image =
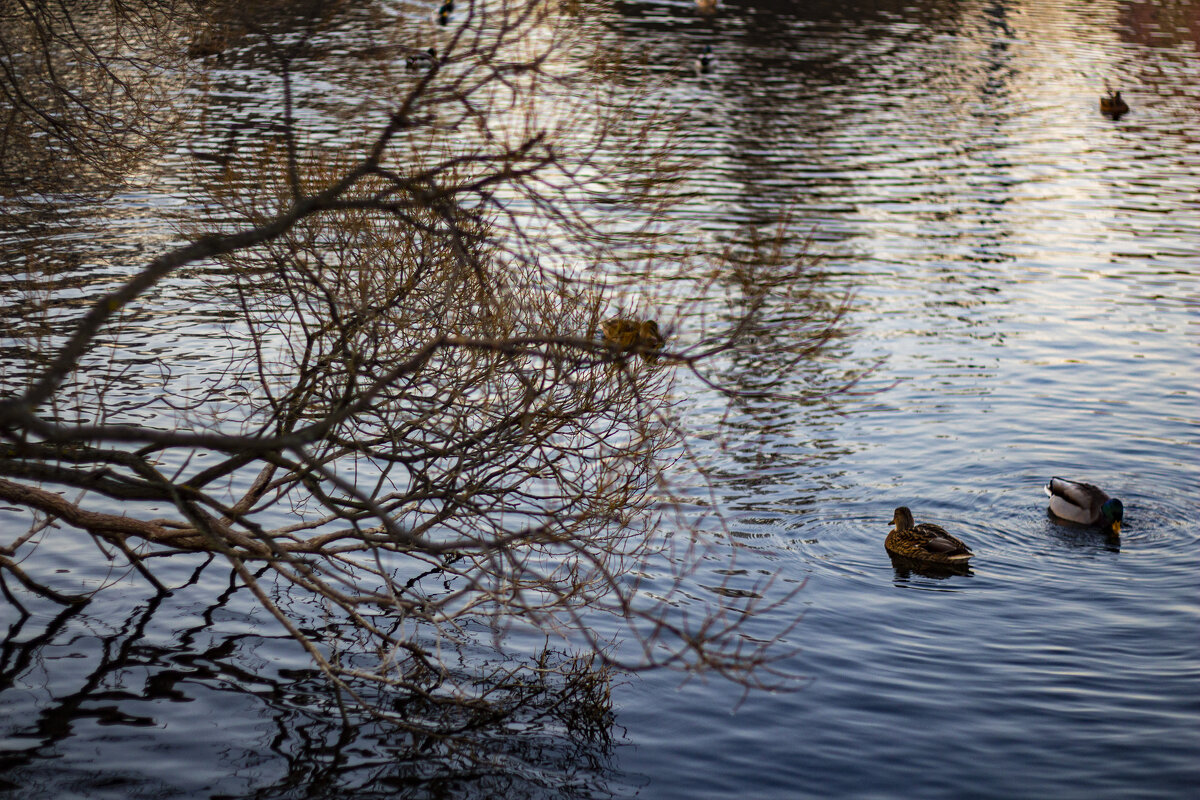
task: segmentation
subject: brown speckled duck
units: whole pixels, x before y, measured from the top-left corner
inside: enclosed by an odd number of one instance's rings
[[[929,523],[915,524],[911,511],[906,507],[897,507],[891,522],[894,526],[885,540],[885,547],[891,555],[916,561],[935,564],[963,564],[974,555],[963,542],[937,525]]]
[[[652,320],[641,321],[619,318],[613,318],[600,323],[605,343],[618,350],[633,352],[651,352],[661,349],[665,344],[665,338],[660,332],[656,321]]]

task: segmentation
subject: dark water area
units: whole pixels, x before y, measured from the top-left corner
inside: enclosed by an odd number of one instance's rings
[[[0,605],[0,788],[20,797],[522,797],[1187,798],[1200,786],[1200,112],[1200,6],[1193,2],[728,3],[710,17],[681,1],[622,3],[596,17],[593,35],[647,59],[613,75],[613,85],[646,86],[688,119],[683,146],[696,161],[679,221],[714,250],[743,244],[787,214],[789,247],[812,259],[816,293],[832,305],[851,297],[841,336],[791,375],[782,389],[816,394],[857,375],[850,391],[804,402],[731,401],[681,378],[681,413],[695,431],[724,418],[734,432],[718,445],[698,436],[695,455],[711,477],[695,498],[716,497],[725,521],[710,524],[710,553],[687,590],[702,597],[717,583],[756,591],[765,579],[799,590],[785,605],[754,618],[746,635],[769,639],[799,616],[777,668],[800,679],[794,691],[748,692],[717,679],[648,672],[616,681],[611,740],[574,743],[526,729],[495,738],[496,775],[483,781],[400,778],[394,768],[406,755],[381,728],[345,721],[302,654],[218,565],[182,564],[167,574],[186,589],[152,602],[138,578],[99,560],[91,542],[54,544],[61,577],[107,591],[78,614],[44,610],[28,620]],[[893,565],[882,545],[897,505],[962,537],[976,553],[969,574],[924,574]],[[1053,474],[1095,482],[1125,502],[1121,539],[1050,519],[1042,487]],[[219,315],[196,307],[183,280],[134,339],[165,353],[182,346],[161,329],[219,331]],[[172,201],[129,195],[125,217],[70,236],[100,235],[106,225],[141,230],[149,253],[169,237],[154,216]],[[223,67],[231,112],[253,121],[258,73]],[[723,378],[751,386],[764,365],[734,357],[720,367]],[[1105,84],[1121,89],[1133,109],[1117,121],[1098,112]],[[63,290],[54,314],[74,313],[85,290]],[[718,59],[706,75],[690,65],[708,44]],[[122,274],[117,263],[87,276],[97,286]],[[52,227],[4,234],[6,239],[60,235]],[[672,333],[687,342],[689,319],[675,319]],[[684,467],[680,488],[699,483]]]

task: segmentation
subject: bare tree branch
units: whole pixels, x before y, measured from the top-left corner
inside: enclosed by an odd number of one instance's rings
[[[630,103],[596,85],[559,6],[534,0],[466,2],[428,64],[405,65],[425,48],[402,27],[371,32],[379,44],[344,52],[332,46],[340,6],[315,0],[269,18],[231,3],[204,7],[165,2],[8,7],[0,35],[0,110],[19,137],[0,140],[0,155],[19,152],[30,166],[67,152],[112,185],[124,179],[138,158],[193,152],[189,202],[177,216],[179,239],[81,303],[67,327],[48,337],[29,328],[27,362],[0,362],[0,499],[32,516],[55,520],[54,537],[88,534],[114,559],[124,559],[159,594],[169,590],[152,565],[189,553],[217,555],[346,698],[365,704],[372,687],[392,687],[425,704],[450,703],[479,714],[505,711],[473,677],[447,669],[440,643],[467,641],[474,624],[530,626],[583,645],[587,669],[564,668],[574,682],[610,667],[715,672],[752,687],[787,682],[771,671],[780,643],[747,640],[741,630],[755,614],[781,614],[792,594],[770,585],[704,587],[715,600],[674,605],[693,582],[707,544],[685,519],[674,542],[656,532],[664,511],[675,504],[668,475],[693,434],[677,412],[676,374],[686,369],[702,384],[738,401],[789,398],[785,376],[762,374],[740,385],[717,368],[735,355],[774,347],[777,363],[799,367],[832,341],[846,306],[806,291],[805,266],[784,252],[784,230],[752,252],[719,254],[703,262],[715,288],[734,287],[727,318],[697,337],[677,330],[706,314],[706,301],[668,296],[671,282],[630,266],[667,241],[656,234],[682,171],[662,117],[651,116],[635,131]],[[192,296],[224,327],[221,348],[209,332],[196,365],[149,353],[156,384],[103,358],[104,347],[129,342],[126,323],[182,289],[183,276],[204,286]],[[180,79],[203,85],[207,62],[233,56],[249,48],[274,78],[272,121],[247,134],[245,120],[208,131],[217,112],[179,105],[152,112]],[[670,338],[620,343],[601,336],[606,315],[669,303],[677,308]],[[266,583],[274,581],[353,628],[362,648],[348,655],[310,633]],[[365,57],[391,60],[337,73],[359,100],[326,109],[308,92],[323,59]],[[75,603],[24,572],[19,557],[33,540],[18,536],[0,550],[0,571],[42,598]],[[594,632],[597,613],[620,620],[628,640],[617,645]],[[766,315],[782,306],[804,316],[798,330],[771,329]],[[607,224],[589,200],[600,196],[622,209],[618,225]],[[92,63],[98,75],[81,91],[75,84],[78,61]],[[635,575],[652,563],[660,571],[653,592]],[[393,714],[398,724],[447,734],[446,723],[423,725]],[[807,395],[847,390],[854,377]],[[2,174],[7,194],[20,191],[19,179]],[[188,140],[202,132],[219,150]],[[700,261],[684,252],[681,272]]]

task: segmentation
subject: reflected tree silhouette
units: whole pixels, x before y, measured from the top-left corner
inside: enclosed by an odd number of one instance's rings
[[[276,758],[267,772],[276,776],[245,796],[273,797],[304,786],[309,796],[395,796],[400,789],[424,795],[508,796],[607,797],[614,740],[610,693],[612,672],[595,664],[594,659],[547,646],[524,664],[499,650],[488,653],[498,663],[494,702],[487,709],[405,700],[381,693],[371,700],[407,715],[442,719],[443,735],[401,734],[382,714],[338,704],[321,670],[253,670],[242,662],[265,642],[263,634],[217,633],[212,622],[246,587],[234,588],[237,578],[231,573],[230,587],[205,608],[192,611],[201,623],[176,632],[179,641],[167,646],[146,642],[146,633],[176,611],[168,595],[154,595],[120,620],[87,620],[88,610],[77,604],[66,607],[43,626],[24,620],[10,627],[0,650],[0,686],[8,690],[15,684],[38,694],[36,717],[6,716],[2,731],[7,742],[29,741],[26,747],[7,747],[0,759],[0,781],[40,797],[107,784],[110,765],[97,763],[93,775],[68,775],[36,769],[86,720],[113,728],[157,726],[153,715],[135,715],[123,710],[127,705],[153,709],[156,702],[193,703],[201,689],[243,696],[259,706],[273,731],[269,748]],[[62,695],[38,690],[28,681],[30,670],[46,661],[46,648],[62,647],[62,636],[71,626],[105,630],[74,690]],[[234,746],[225,757],[232,772],[242,756]],[[458,653],[459,668],[473,671],[468,653]],[[120,675],[145,675],[140,688]],[[24,638],[26,625],[40,628],[35,636]],[[323,638],[339,634],[326,629]]]

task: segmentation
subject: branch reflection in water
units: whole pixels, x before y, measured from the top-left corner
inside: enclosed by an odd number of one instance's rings
[[[71,606],[52,616],[25,616],[10,625],[0,646],[0,673],[8,684],[2,736],[9,745],[0,761],[0,786],[20,787],[27,797],[87,795],[120,780],[137,797],[157,784],[185,794],[193,784],[227,796],[272,796],[305,786],[308,796],[393,797],[397,789],[420,790],[424,796],[477,796],[608,797],[623,792],[611,763],[618,743],[611,700],[614,673],[592,654],[580,655],[547,645],[523,659],[484,644],[486,631],[471,631],[443,654],[442,664],[476,679],[480,692],[467,700],[433,684],[425,695],[401,694],[367,684],[355,688],[374,708],[347,706],[321,672],[288,660],[289,639],[242,631],[251,599],[230,572],[228,589],[206,607],[187,604],[214,582],[216,566],[207,559],[184,585],[115,617],[101,600],[89,607]],[[306,630],[324,649],[352,652],[361,646],[352,627],[312,618]],[[153,731],[157,761],[189,764],[183,772],[146,764],[139,773],[125,751],[141,737],[134,729]],[[62,754],[94,749],[96,758],[81,762]],[[215,738],[208,731],[228,725],[227,735]],[[186,711],[197,705],[214,716]],[[47,759],[60,762],[54,770],[44,768]],[[261,739],[271,730],[269,748]],[[425,577],[440,580],[437,569]],[[246,718],[260,721],[246,729]],[[181,618],[195,623],[179,628]]]

